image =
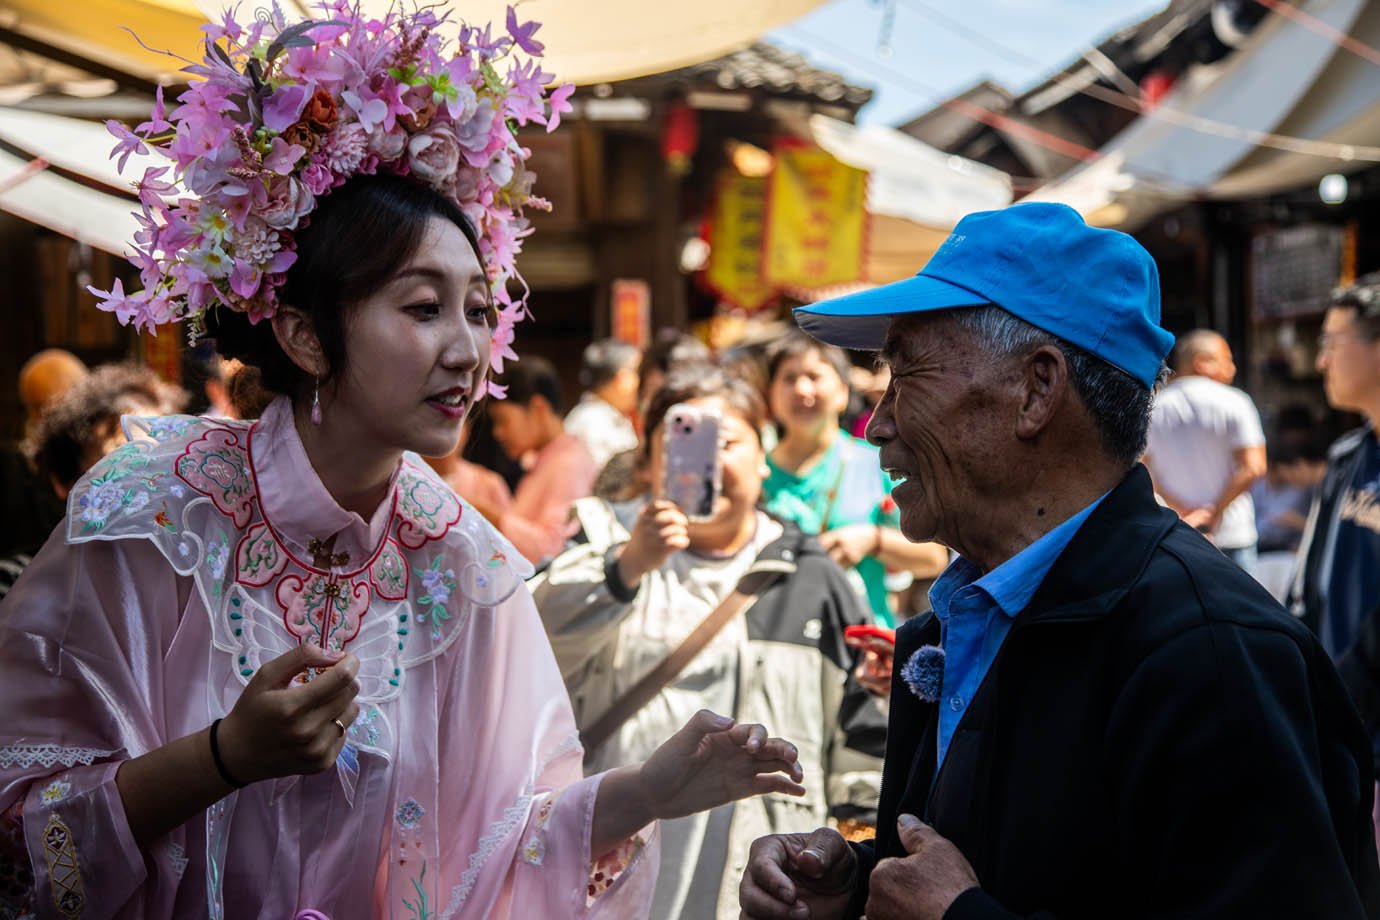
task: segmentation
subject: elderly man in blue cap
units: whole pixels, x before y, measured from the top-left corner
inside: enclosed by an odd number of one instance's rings
[[[1142,465],[1152,395],[1174,337],[1159,326],[1158,275],[1152,259],[1129,235],[1088,227],[1074,211],[1055,204],[1025,204],[965,217],[920,274],[909,280],[797,310],[798,324],[824,342],[881,352],[893,378],[867,429],[891,475],[906,537],[945,543],[960,555],[932,588],[933,612],[899,629],[877,839],[850,846],[832,829],[756,841],[739,893],[746,918],[921,920],[1029,917],[1074,918],[1379,917],[1380,871],[1371,825],[1371,746],[1323,649],[1260,586],[1156,500]]]

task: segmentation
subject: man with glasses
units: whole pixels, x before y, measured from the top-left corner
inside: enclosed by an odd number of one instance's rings
[[[1302,564],[1291,595],[1291,607],[1317,632],[1323,646],[1336,662],[1375,745],[1380,725],[1380,448],[1375,427],[1380,418],[1380,272],[1374,272],[1333,293],[1319,342],[1317,367],[1323,375],[1327,400],[1332,407],[1361,414],[1366,424],[1340,438],[1329,450],[1327,472],[1300,549]]]

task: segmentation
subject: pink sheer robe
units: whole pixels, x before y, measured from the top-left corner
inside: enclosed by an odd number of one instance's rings
[[[0,608],[0,843],[25,851],[34,876],[29,908],[41,918],[290,918],[313,909],[334,920],[355,919],[645,917],[655,877],[654,827],[591,868],[590,829],[600,775],[585,779],[570,704],[523,579],[531,568],[481,516],[463,504],[417,457],[404,457],[380,510],[368,522],[336,505],[313,472],[293,426],[289,404],[279,399],[258,424],[181,417],[126,421],[139,440],[104,459],[73,491],[68,516]],[[336,766],[320,774],[258,783],[236,792],[141,853],[131,836],[114,779],[120,762],[199,729],[229,712],[256,667],[308,637],[361,658],[361,711]],[[329,570],[312,568],[308,542],[332,535],[351,560]],[[0,889],[0,905],[24,913],[13,892]],[[0,852],[0,864],[26,855]]]

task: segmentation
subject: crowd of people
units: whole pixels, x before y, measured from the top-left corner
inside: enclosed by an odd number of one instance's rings
[[[66,352],[41,352],[20,373],[27,435],[4,459],[0,695],[0,918],[481,918],[933,920],[1021,917],[1380,917],[1380,444],[1380,273],[1332,295],[1317,358],[1330,404],[1366,420],[1320,458],[1306,423],[1266,430],[1218,333],[1162,328],[1157,266],[1136,240],[1048,203],[969,214],[913,279],[798,308],[788,334],[722,355],[683,335],[640,348],[608,339],[585,347],[573,402],[550,362],[513,352],[521,207],[532,193],[509,122],[558,119],[560,99],[528,81],[506,85],[491,62],[532,34],[510,11],[507,39],[476,31],[456,58],[442,52],[428,11],[365,20],[342,3],[316,36],[267,12],[244,34],[223,25],[224,46],[170,117],[178,142],[163,148],[196,198],[142,194],[141,293],[99,292],[122,319],[181,319],[211,348],[196,397],[131,364],[89,368]],[[1298,558],[1274,596],[1263,584],[1264,548]]]

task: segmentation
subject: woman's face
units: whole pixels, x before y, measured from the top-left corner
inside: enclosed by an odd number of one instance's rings
[[[489,363],[492,305],[487,281],[472,246],[458,227],[447,219],[432,217],[418,249],[386,285],[355,308],[345,328],[346,368],[322,408],[333,424],[351,426],[357,439],[390,450],[412,450],[426,457],[448,454],[456,447],[466,413],[483,394]]]
[[[709,521],[690,523],[690,538],[693,546],[699,530],[718,530],[726,523],[741,521],[744,515],[752,514],[761,496],[763,481],[768,473],[759,435],[748,421],[717,396],[686,401],[687,404],[717,410],[722,416],[720,435],[721,493]],[[663,427],[659,426],[651,435],[650,467],[651,479],[657,494],[661,492],[665,466]]]
[[[849,396],[848,386],[831,364],[813,349],[801,354],[786,358],[779,365],[769,387],[769,405],[774,418],[789,433],[809,430],[825,426],[838,427],[840,417],[847,407]]]

